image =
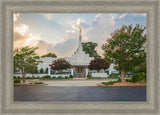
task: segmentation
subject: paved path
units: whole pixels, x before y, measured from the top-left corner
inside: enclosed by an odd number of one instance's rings
[[[105,79],[103,80],[42,80],[40,81],[44,82],[48,84],[47,86],[97,86],[98,83],[105,82],[112,80],[113,81],[118,79]]]
[[[14,86],[14,100],[17,101],[146,101],[146,87],[107,87],[89,86],[47,86]]]

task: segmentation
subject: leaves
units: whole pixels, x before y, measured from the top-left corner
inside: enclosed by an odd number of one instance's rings
[[[35,50],[39,48],[37,47],[31,47],[27,46],[22,48],[16,49],[14,51],[14,72],[19,71],[21,71],[21,73],[35,73],[37,70],[37,65],[42,62],[41,60],[40,62],[39,57],[40,56],[36,55]]]
[[[98,55],[96,50],[94,49],[99,45],[97,43],[89,42],[85,42],[87,43],[82,43],[83,49],[87,55],[88,53],[90,57],[102,57]]]
[[[133,29],[132,25],[127,26],[125,25],[120,28],[122,29],[119,29],[111,33],[111,38],[109,38],[107,39],[107,43],[103,44],[102,48],[105,52],[104,57],[105,55],[105,59],[112,63],[114,63],[119,66],[120,71],[123,67],[125,71],[127,71],[131,70],[134,66],[138,65],[145,60],[146,55],[145,50],[146,46],[146,34],[144,34],[146,27],[142,28],[143,27],[137,24]]]
[[[47,57],[51,57],[56,58],[58,56],[54,53],[50,53],[52,52],[49,53],[45,55],[41,56],[42,58]]]
[[[89,69],[94,70],[99,70],[104,69],[104,70],[109,68],[110,65],[109,62],[108,62],[105,60],[101,58],[96,58],[95,56],[95,59],[91,61],[89,65]]]
[[[54,62],[50,65],[52,70],[61,70],[66,69],[71,67],[69,66],[71,66],[69,62],[68,62],[64,59],[58,59],[54,61],[52,61]]]

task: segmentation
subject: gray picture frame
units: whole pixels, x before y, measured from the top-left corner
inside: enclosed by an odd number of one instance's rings
[[[0,87],[0,97],[1,105],[0,114],[13,114],[20,115],[25,114],[29,115],[44,114],[75,114],[98,114],[96,115],[105,114],[117,114],[121,115],[126,114],[152,114],[156,115],[160,114],[158,106],[160,102],[159,99],[160,93],[158,83],[159,85],[159,74],[160,70],[159,65],[159,46],[160,42],[159,37],[160,29],[160,15],[159,17],[160,9],[159,10],[160,0],[80,0],[20,0],[0,0],[1,9],[0,18],[0,23],[1,27],[0,34],[0,79],[1,82]],[[147,102],[14,102],[13,99],[13,53],[13,13],[147,13]]]

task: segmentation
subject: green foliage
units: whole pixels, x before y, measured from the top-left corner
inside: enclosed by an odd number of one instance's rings
[[[132,79],[126,79],[127,82],[134,82],[132,83],[141,82],[146,82],[146,73],[135,73],[137,74],[133,74],[131,78]]]
[[[36,82],[33,84],[45,84],[42,82]]]
[[[146,73],[146,61],[143,62],[139,64],[141,65],[139,65],[134,67],[134,71],[137,72],[142,72]]]
[[[47,76],[42,76],[43,79],[50,79],[52,77],[49,75],[45,75]]]
[[[98,70],[98,71],[102,69],[104,69],[104,70],[109,68],[110,64],[105,60],[101,58],[96,58],[96,56],[94,60],[91,60],[91,61],[88,67],[90,70]]]
[[[50,66],[52,70],[59,70],[60,72],[61,73],[62,73],[61,70],[66,69],[71,67],[69,66],[71,66],[69,62],[64,59],[58,59],[54,61],[53,62]]]
[[[118,77],[117,81],[112,81],[106,82],[102,82],[102,84],[107,85],[114,85],[112,84],[121,82],[121,78]]]
[[[57,79],[65,79],[61,76],[58,76]]]
[[[91,78],[91,74],[90,76],[88,73],[87,78]]]
[[[69,78],[73,78],[73,75],[69,75]]]
[[[20,83],[21,81],[21,79],[19,79],[15,78],[14,81],[14,83]]]
[[[90,57],[102,57],[98,55],[96,50],[94,49],[99,45],[97,43],[89,42],[84,42],[86,43],[82,43],[83,50],[84,50],[87,55],[88,53]]]
[[[66,76],[65,75],[65,79],[68,79],[70,77]]]
[[[117,83],[117,81],[111,81],[107,82],[102,82],[102,84],[107,85],[114,85],[112,84]]]
[[[37,65],[43,61],[38,60],[41,58],[37,55],[36,56],[35,50],[39,48],[37,47],[33,47],[25,46],[27,47],[19,48],[18,50],[18,48],[14,50],[14,72],[16,72],[20,71],[22,74],[23,82],[25,82],[25,75],[26,73],[30,73],[32,74],[37,72]]]
[[[121,78],[119,76],[117,82],[121,82]]]
[[[50,53],[52,52],[49,53],[45,55],[41,56],[42,58],[47,57],[51,57],[56,58],[58,56],[54,53]]]
[[[56,76],[53,76],[52,79],[56,79]]]
[[[120,74],[112,73],[111,73],[108,78],[118,78],[118,75]]]
[[[45,73],[48,73],[48,68],[46,68]]]
[[[144,34],[146,27],[142,28],[142,26],[138,25],[137,25],[134,27],[132,27],[132,25],[127,26],[125,25],[120,28],[122,29],[119,29],[111,33],[111,38],[108,38],[107,43],[102,46],[102,48],[105,52],[104,57],[105,55],[105,59],[110,61],[110,62],[115,64],[118,65],[118,69],[122,72],[120,73],[124,73],[123,76],[124,78],[126,70],[127,71],[131,71],[133,68],[134,67],[138,65],[142,62],[144,62],[146,58],[146,54],[145,50],[146,46],[146,34]]]
[[[40,70],[40,73],[44,73],[44,71],[42,67]]]

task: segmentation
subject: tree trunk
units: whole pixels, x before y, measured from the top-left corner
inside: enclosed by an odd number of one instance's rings
[[[26,80],[25,79],[25,75],[23,71],[22,69],[22,80],[24,84]]]
[[[124,68],[122,68],[121,73],[121,80],[123,84],[125,81],[125,73]]]

